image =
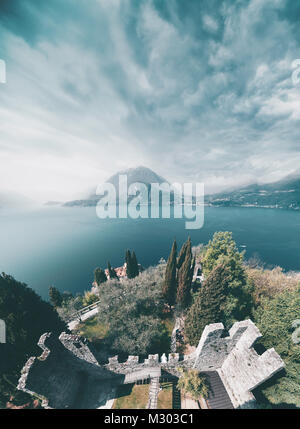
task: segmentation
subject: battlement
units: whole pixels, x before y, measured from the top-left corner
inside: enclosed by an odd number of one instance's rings
[[[117,370],[131,369],[137,366],[143,366],[141,365],[147,366],[170,365],[175,365],[179,362],[180,358],[179,353],[169,353],[167,357],[165,353],[160,356],[157,354],[149,354],[147,359],[142,360],[139,356],[135,356],[129,355],[126,362],[119,362],[119,358],[118,355],[112,357],[108,359],[108,364],[105,365],[112,369]]]
[[[253,407],[255,402],[252,392],[255,388],[267,380],[280,370],[284,368],[284,363],[274,349],[269,349],[260,356],[253,347],[255,343],[262,335],[254,323],[250,320],[240,322],[236,322],[229,331],[228,337],[222,323],[208,325],[204,330],[196,351],[196,355],[194,367],[200,371],[211,371],[215,370],[219,373],[220,377],[235,408]]]
[[[254,350],[253,346],[256,340],[261,337],[261,333],[251,320],[235,323],[228,333],[221,323],[207,325],[204,330],[195,353],[180,359],[179,353],[171,353],[167,355],[151,354],[145,359],[130,355],[125,362],[119,362],[118,356],[109,357],[107,364],[100,364],[88,345],[87,341],[77,336],[63,333],[58,338],[50,333],[43,334],[38,343],[43,353],[38,357],[31,357],[24,366],[18,385],[18,389],[42,398],[44,408],[98,408],[103,405],[109,397],[114,395],[114,389],[121,384],[134,383],[140,380],[160,378],[162,370],[170,374],[178,376],[178,367],[195,368],[200,372],[217,371],[235,408],[253,406],[254,400],[252,390],[284,367],[284,363],[273,348],[260,355]]]
[[[245,344],[249,347],[253,345],[254,343],[261,335],[258,329],[250,319],[242,322],[236,322],[229,331],[229,336],[222,323],[211,324],[206,326],[203,332],[196,351],[195,366],[199,371],[212,371],[220,368],[225,359],[236,345],[239,343],[240,345]]]
[[[44,408],[82,408],[95,408],[99,401],[103,400],[97,386],[102,383],[103,389],[107,388],[116,382],[120,383],[124,378],[99,365],[93,354],[89,348],[79,336],[63,333],[58,337],[50,333],[46,333],[41,336],[38,344],[42,351],[41,356],[29,358],[22,370],[17,388],[42,400],[42,404]],[[79,401],[81,392],[86,391],[83,399]]]

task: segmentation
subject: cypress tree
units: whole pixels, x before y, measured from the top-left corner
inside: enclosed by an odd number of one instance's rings
[[[135,277],[139,275],[139,268],[137,258],[135,253],[133,250],[131,257],[132,267],[133,273],[133,277]]]
[[[224,322],[224,309],[226,298],[226,294],[228,289],[229,275],[227,268],[222,264],[214,269],[205,281],[188,312],[185,323],[185,333],[188,338],[191,345],[197,345],[204,329],[206,325],[213,323]]]
[[[108,260],[107,266],[108,274],[110,279],[118,279],[117,273],[116,272],[111,266],[110,262]]]
[[[138,262],[134,250],[131,255],[131,253],[130,250],[127,250],[125,255],[125,259],[127,266],[126,268],[127,278],[131,279],[134,278],[139,275],[139,271]]]
[[[61,307],[62,305],[63,299],[62,295],[57,288],[56,288],[52,286],[49,289],[49,293],[50,303],[51,303],[53,307]]]
[[[185,308],[188,304],[190,300],[190,296],[192,279],[192,259],[191,242],[190,237],[185,244],[185,258],[183,262],[182,262],[178,271],[178,284],[176,300],[177,304],[180,308]]]
[[[194,255],[193,260],[190,273],[191,278],[190,280],[192,285],[192,283],[193,277],[196,263],[196,259]]]
[[[94,272],[94,278],[95,284],[96,282],[98,286],[102,283],[106,282],[107,280],[107,278],[105,272],[100,268],[96,268]]]
[[[183,244],[178,255],[177,262],[177,269],[180,269],[185,259],[186,253],[187,242],[183,242],[185,243]]]
[[[127,278],[131,279],[132,278],[134,277],[134,271],[132,265],[132,261],[131,254],[130,250],[127,250],[125,256],[126,266],[126,270]]]
[[[163,295],[168,303],[169,305],[173,305],[175,301],[176,295],[177,281],[176,277],[177,255],[177,245],[176,240],[174,240],[170,254],[168,259],[165,273],[165,277],[162,289]]]

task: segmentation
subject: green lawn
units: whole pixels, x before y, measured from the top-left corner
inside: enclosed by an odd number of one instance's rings
[[[164,382],[166,383],[161,383],[162,390],[159,392],[158,397],[158,409],[172,409],[173,407],[172,394],[172,383],[168,382]]]
[[[91,341],[91,342],[103,339],[106,335],[108,331],[108,327],[104,325],[99,323],[96,316],[94,317],[89,319],[79,324],[76,329],[76,333],[83,337],[84,337]]]
[[[117,389],[116,398],[113,405],[113,409],[145,409],[147,405],[149,398],[149,385],[122,385]]]

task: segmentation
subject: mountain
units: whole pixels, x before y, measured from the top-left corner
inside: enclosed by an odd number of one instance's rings
[[[62,205],[62,202],[58,201],[54,201],[50,200],[51,201],[47,201],[47,202],[43,204],[46,206],[58,206]]]
[[[300,174],[293,174],[277,182],[261,185],[255,184],[229,192],[225,192],[207,196],[205,200],[207,204],[215,206],[235,206],[281,208],[287,209],[300,210]]]
[[[115,174],[108,179],[107,182],[113,184],[118,190],[119,182],[119,175],[127,175],[128,185],[129,186],[134,183],[139,182],[148,185],[152,183],[168,183],[167,180],[157,174],[152,170],[146,167],[140,166],[139,167],[126,169]]]
[[[126,169],[127,170],[120,171],[109,178],[105,183],[110,183],[115,186],[116,191],[119,196],[119,175],[127,175],[127,183],[128,187],[133,184],[138,182],[146,185],[149,191],[151,183],[156,183],[160,184],[164,183],[168,183],[168,181],[154,172],[154,171],[146,167],[140,166],[139,167]],[[80,206],[84,207],[89,206],[96,206],[100,198],[93,192],[84,199],[66,202],[63,206],[69,207]],[[133,198],[129,196],[128,201]]]

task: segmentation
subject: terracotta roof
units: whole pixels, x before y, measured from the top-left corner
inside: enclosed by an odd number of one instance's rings
[[[125,277],[127,276],[126,269],[126,263],[124,263],[124,265],[120,267],[114,268],[113,268],[116,273],[118,277]],[[105,273],[107,277],[108,278],[109,278],[108,271],[108,269],[105,269]]]

